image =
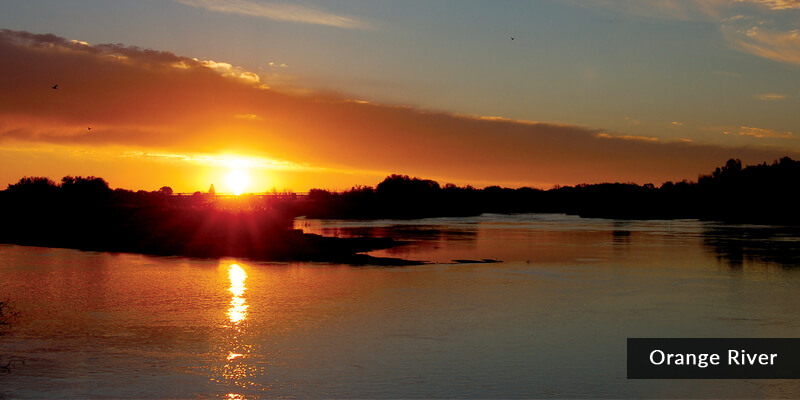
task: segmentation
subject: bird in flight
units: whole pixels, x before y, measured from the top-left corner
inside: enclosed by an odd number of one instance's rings
[[[87,130],[91,130],[92,128],[91,127],[87,127]]]
[[[52,89],[58,89],[58,86],[60,85],[56,84],[53,86],[52,85]]]
[[[510,38],[511,40],[515,40],[515,37],[511,36]]]

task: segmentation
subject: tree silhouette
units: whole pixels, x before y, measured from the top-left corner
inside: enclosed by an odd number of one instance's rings
[[[23,177],[15,184],[9,184],[6,190],[8,193],[21,194],[35,196],[44,196],[55,193],[58,189],[58,187],[54,181],[46,177]]]
[[[109,185],[103,178],[91,176],[85,178],[80,176],[76,177],[66,176],[61,179],[61,188],[66,191],[75,191],[85,193],[97,193],[109,191],[110,189]]]
[[[383,242],[333,241],[292,229],[293,218],[303,215],[312,218],[357,218],[362,219],[472,216],[487,213],[555,212],[589,217],[631,219],[663,219],[686,218],[735,222],[800,225],[800,217],[795,194],[800,176],[800,161],[784,158],[772,163],[743,167],[740,160],[732,159],[709,175],[700,175],[697,181],[667,182],[660,186],[625,183],[586,184],[543,190],[528,188],[511,189],[495,186],[479,189],[448,184],[443,188],[435,181],[392,174],[375,187],[359,186],[340,193],[314,189],[306,196],[247,196],[235,199],[208,195],[168,196],[173,191],[166,185],[156,192],[111,190],[104,179],[96,177],[64,177],[59,185],[44,177],[24,177],[0,193],[0,242],[6,243],[103,251],[122,251],[167,255],[184,255],[204,257],[237,256],[275,260],[329,260],[333,257],[354,257],[353,253],[392,246]]]
[[[301,215],[318,218],[413,218],[478,215],[484,213],[550,212],[574,214],[585,217],[634,219],[661,219],[690,218],[738,222],[755,222],[785,224],[800,224],[800,214],[797,208],[794,192],[800,177],[800,162],[784,157],[770,165],[766,163],[744,167],[740,159],[731,159],[708,175],[700,175],[697,181],[664,182],[659,188],[655,184],[614,183],[582,184],[575,186],[559,186],[547,191],[530,188],[511,189],[494,186],[478,189],[447,184],[443,188],[435,181],[395,174],[387,177],[373,190],[358,187],[339,193],[316,189],[310,191],[306,201],[298,209]]]

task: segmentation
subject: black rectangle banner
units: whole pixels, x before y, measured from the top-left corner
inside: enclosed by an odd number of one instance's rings
[[[800,338],[627,338],[627,379],[800,379]]]

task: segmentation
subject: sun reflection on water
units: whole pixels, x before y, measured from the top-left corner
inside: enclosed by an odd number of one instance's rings
[[[233,263],[228,268],[228,277],[230,281],[230,286],[228,290],[231,294],[231,299],[227,314],[229,320],[226,363],[223,368],[222,373],[225,382],[230,389],[236,388],[245,389],[253,385],[250,381],[252,377],[244,360],[249,352],[250,346],[244,344],[243,340],[245,335],[244,324],[247,318],[247,305],[244,296],[246,289],[245,282],[248,275],[243,268],[237,264]],[[230,399],[242,399],[246,397],[242,394],[231,392],[226,395]]]
[[[232,264],[229,268],[229,277],[231,284],[229,291],[233,294],[228,312],[228,316],[232,324],[237,325],[246,318],[248,306],[245,303],[244,297],[242,297],[245,290],[245,280],[247,276],[246,272],[237,264]]]

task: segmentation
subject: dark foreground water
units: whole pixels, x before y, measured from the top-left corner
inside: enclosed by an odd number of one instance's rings
[[[800,398],[800,380],[626,380],[626,337],[800,337],[800,236],[797,231],[767,226],[732,226],[694,221],[617,221],[534,214],[406,221],[297,221],[298,228],[333,236],[388,236],[407,241],[404,246],[372,254],[431,261],[430,265],[386,268],[304,263],[276,264],[236,259],[202,260],[0,245],[0,298],[9,298],[19,316],[10,333],[0,337],[0,366],[12,361],[11,373],[0,372],[0,398],[36,397],[193,398],[323,397],[328,398],[543,398],[649,397]],[[468,263],[491,258],[500,263]]]

